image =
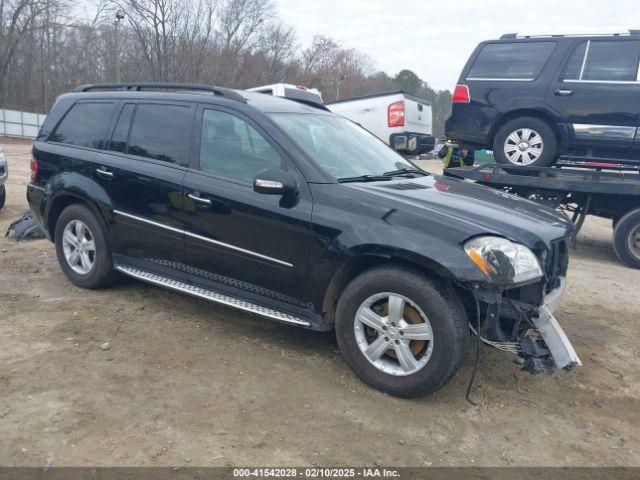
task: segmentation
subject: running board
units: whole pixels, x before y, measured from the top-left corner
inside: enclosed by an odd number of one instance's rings
[[[115,265],[115,269],[131,277],[156,285],[174,290],[213,302],[218,303],[237,309],[249,312],[278,321],[307,327],[311,326],[309,322],[293,315],[262,306],[197,286],[133,267]]]

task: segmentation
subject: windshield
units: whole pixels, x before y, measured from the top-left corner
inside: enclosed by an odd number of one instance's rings
[[[389,172],[406,169],[414,170],[415,167],[377,138],[351,121],[339,116],[317,114],[274,113],[269,116],[288,134],[292,137],[307,154],[324,170],[338,180],[366,176],[379,176]]]

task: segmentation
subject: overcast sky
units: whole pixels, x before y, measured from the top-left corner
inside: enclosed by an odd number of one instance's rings
[[[316,33],[331,37],[347,47],[355,47],[371,56],[377,68],[393,75],[403,68],[411,69],[436,89],[452,89],[469,55],[480,41],[497,38],[504,33],[590,33],[621,32],[631,28],[640,29],[640,0],[379,0],[277,0],[281,16],[285,22],[295,28],[302,46],[306,47]]]

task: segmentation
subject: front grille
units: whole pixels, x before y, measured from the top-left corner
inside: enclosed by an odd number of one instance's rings
[[[547,293],[560,286],[560,281],[561,277],[565,277],[568,269],[570,238],[562,238],[551,242],[551,249],[548,256],[545,267],[545,272],[547,279]]]
[[[5,174],[5,167],[4,165],[0,165],[0,177],[3,177]]]

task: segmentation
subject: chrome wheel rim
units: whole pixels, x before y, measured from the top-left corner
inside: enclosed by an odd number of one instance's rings
[[[93,235],[89,228],[81,220],[71,220],[65,227],[63,232],[62,243],[64,255],[67,262],[73,271],[82,275],[86,275],[92,270],[95,263],[95,244]]]
[[[508,135],[504,144],[504,152],[509,162],[515,165],[525,166],[533,163],[541,157],[544,147],[544,143],[540,134],[535,130],[527,128],[521,128]]]
[[[628,245],[631,252],[636,258],[640,259],[640,225],[633,229],[630,233],[628,237]]]
[[[354,324],[354,330],[356,341],[360,350],[369,363],[384,373],[396,376],[405,376],[413,374],[424,368],[431,356],[433,349],[433,334],[431,325],[425,313],[413,302],[407,297],[392,292],[384,292],[369,297],[362,303],[357,312]]]

